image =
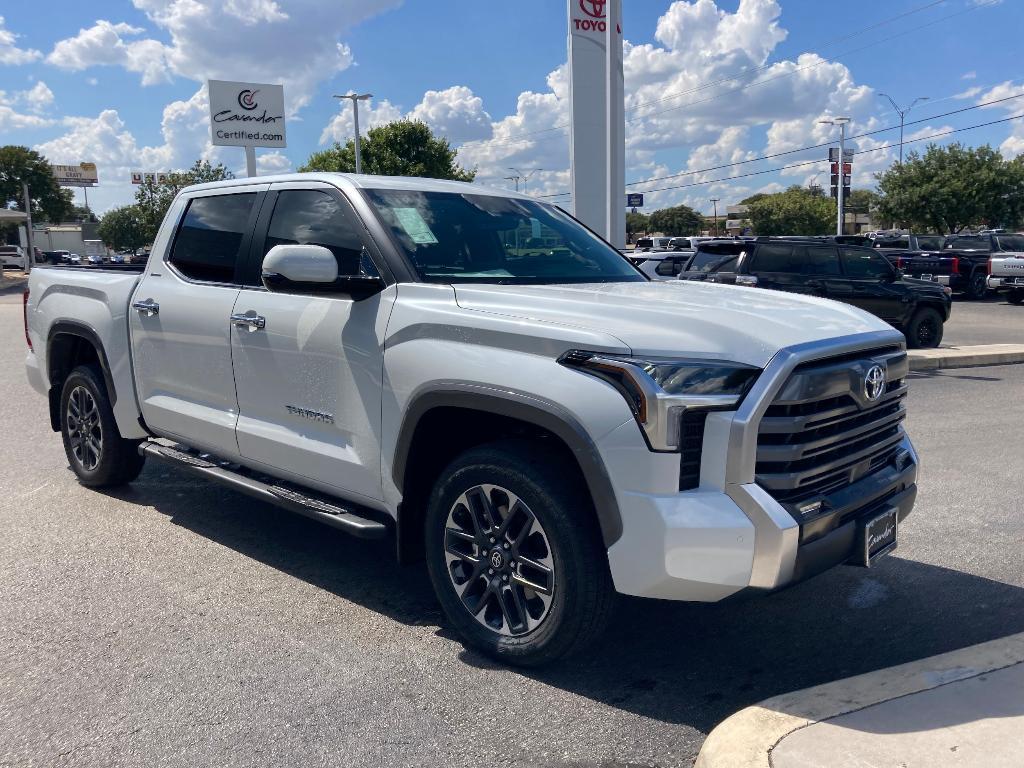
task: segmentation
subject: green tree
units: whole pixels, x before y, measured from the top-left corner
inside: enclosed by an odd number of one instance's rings
[[[703,216],[693,209],[685,205],[680,205],[658,210],[651,213],[649,219],[649,226],[651,230],[674,236],[681,236],[699,234],[703,225],[704,220]]]
[[[844,201],[844,209],[846,212],[862,214],[873,214],[877,213],[881,198],[879,194],[871,190],[861,189],[854,189]]]
[[[146,218],[138,205],[127,205],[112,209],[105,213],[100,221],[98,229],[98,235],[105,245],[117,251],[131,250],[133,255],[141,248],[151,241]]]
[[[757,235],[821,235],[832,231],[836,220],[836,205],[833,200],[813,193],[807,189],[799,186],[792,186],[784,192],[748,197],[748,216]]]
[[[33,219],[61,222],[72,212],[71,191],[62,189],[53,177],[49,163],[44,156],[34,150],[21,146],[9,145],[0,147],[0,206],[24,211],[22,182],[27,182],[30,192]]]
[[[626,212],[626,228],[628,234],[635,234],[647,232],[649,227],[649,217],[642,213]]]
[[[955,143],[944,147],[929,144],[923,155],[916,152],[909,153],[904,162],[876,175],[882,198],[879,203],[879,213],[882,219],[920,230],[953,233],[971,225],[1012,226],[1020,222],[1024,208],[1024,160],[1007,161],[988,145],[972,148]]]
[[[183,188],[196,184],[232,179],[235,175],[220,163],[213,165],[207,160],[197,160],[189,170],[182,172],[172,172],[167,174],[162,181],[150,180],[140,185],[136,192],[136,204],[143,219],[147,235],[147,242],[152,242],[174,198]]]
[[[360,145],[363,172],[376,175],[409,176],[472,181],[477,171],[464,169],[456,163],[456,152],[444,137],[436,137],[424,122],[404,119],[385,124],[369,130]],[[355,171],[355,156],[354,141],[350,139],[344,146],[336,142],[332,148],[313,153],[299,170],[303,172],[319,171],[351,173]]]

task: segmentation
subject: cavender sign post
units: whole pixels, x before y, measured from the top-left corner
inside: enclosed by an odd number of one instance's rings
[[[208,84],[211,122],[211,141],[214,146],[240,146],[245,148],[247,169],[247,176],[256,176],[255,147],[286,148],[286,136],[283,85],[279,85],[210,80]]]

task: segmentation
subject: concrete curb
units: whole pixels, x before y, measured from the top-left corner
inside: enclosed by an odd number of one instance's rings
[[[695,768],[770,768],[770,751],[788,735],[809,725],[870,706],[1024,662],[1024,632],[948,653],[774,697],[732,715],[712,730],[705,741],[695,763]]]
[[[1024,363],[1024,344],[991,344],[989,345],[974,345],[958,347],[944,347],[932,349],[921,349],[907,351],[911,371],[922,371],[952,368]]]

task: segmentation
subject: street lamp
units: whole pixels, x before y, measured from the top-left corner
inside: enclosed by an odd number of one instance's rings
[[[714,209],[714,236],[717,237],[718,235],[717,210],[717,204],[720,200],[720,198],[712,198],[709,200],[713,203]]]
[[[851,118],[846,116],[841,116],[826,120],[819,120],[819,124],[825,124],[840,127],[840,141],[838,165],[837,204],[837,235],[844,235],[844,199],[843,168],[845,160],[845,133],[846,125],[850,122]]]
[[[510,176],[504,177],[504,180],[509,180],[514,182],[515,186],[515,191],[518,192],[519,190],[519,182],[521,177],[517,175]]]
[[[369,93],[363,94],[350,93],[345,95],[334,95],[334,98],[351,100],[353,105],[354,127],[355,173],[360,174],[362,172],[360,145],[359,118],[358,102],[368,100],[374,95]]]
[[[524,174],[522,170],[512,167],[508,167],[508,170],[514,171],[523,182],[523,191],[525,195],[527,192],[527,183],[530,177],[539,171],[544,170],[541,168],[537,168],[529,169],[529,173]],[[517,183],[516,189],[518,192],[518,181]]]
[[[924,96],[916,98],[909,106],[902,110],[897,105],[891,96],[884,93],[879,93],[879,96],[884,97],[889,101],[893,108],[900,118],[899,164],[902,165],[903,155],[904,133],[904,123],[905,117],[918,102],[929,100],[929,97]]]

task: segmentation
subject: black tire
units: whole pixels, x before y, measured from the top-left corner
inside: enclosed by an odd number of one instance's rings
[[[604,547],[587,488],[562,456],[535,441],[509,440],[470,449],[455,459],[442,473],[430,497],[425,523],[427,564],[433,586],[446,615],[468,645],[503,662],[521,666],[539,666],[579,651],[602,634],[611,614],[615,595]],[[526,527],[530,525],[524,543],[501,550]],[[523,586],[525,581],[550,586],[550,596]],[[552,565],[548,575],[531,567],[543,559]],[[487,515],[496,511],[504,525],[487,526]],[[468,542],[462,532],[472,530],[473,541]],[[464,497],[480,517],[460,502]],[[455,558],[451,549],[469,550]],[[484,606],[474,614],[468,603]],[[480,507],[481,499],[490,499],[491,505]],[[461,580],[464,603],[455,580]],[[493,486],[489,498],[482,486]]]
[[[139,441],[124,439],[118,431],[105,385],[99,369],[90,365],[83,365],[75,368],[65,381],[60,400],[61,433],[69,465],[83,485],[91,487],[107,487],[125,484],[135,479],[142,470],[145,458],[138,453]]]
[[[938,347],[942,340],[944,328],[942,317],[938,311],[928,306],[917,310],[913,316],[905,332],[909,348],[931,348]]]
[[[1018,305],[1024,304],[1024,290],[1017,289],[1015,290],[1011,290],[1008,295],[1008,301],[1013,304]]]
[[[979,269],[970,277],[968,286],[966,292],[967,297],[977,301],[985,299],[988,294],[987,275]]]

